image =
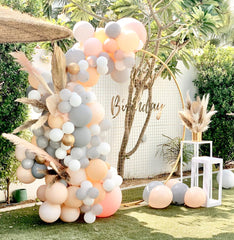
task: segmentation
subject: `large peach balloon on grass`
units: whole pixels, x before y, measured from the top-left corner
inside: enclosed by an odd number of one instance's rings
[[[40,206],[39,211],[39,215],[41,219],[45,222],[50,223],[54,222],[59,218],[61,213],[61,209],[60,205],[58,205],[52,204],[46,201]]]
[[[152,189],[149,196],[149,205],[150,207],[159,209],[166,208],[172,202],[173,196],[172,192],[171,191],[168,187],[163,185],[159,185]]]
[[[67,189],[65,185],[59,182],[57,182],[51,185],[48,185],[45,191],[45,196],[46,200],[52,204],[62,204],[67,199],[68,193]]]
[[[206,195],[203,189],[199,187],[190,187],[192,188],[188,189],[186,193],[185,192],[184,202],[188,207],[195,208],[201,207],[206,201]]]
[[[76,221],[79,217],[80,216],[80,212],[79,208],[71,208],[64,205],[61,208],[61,212],[60,219],[65,222],[72,222]]]
[[[16,173],[16,175],[19,181],[23,183],[27,184],[31,183],[35,181],[35,179],[32,174],[31,169],[25,169],[20,165],[17,170]]]
[[[105,178],[107,174],[108,170],[107,166],[103,160],[99,159],[95,159],[91,160],[88,166],[85,170],[86,170],[87,177],[93,181],[99,181]]]
[[[88,125],[86,126],[90,127],[91,125],[98,124],[104,119],[105,113],[104,107],[99,103],[97,102],[91,102],[93,103],[88,103],[87,106],[91,109],[92,113],[92,118]]]
[[[119,187],[115,187],[111,192],[106,193],[105,198],[99,203],[103,208],[103,210],[101,214],[96,217],[108,217],[114,214],[119,208],[121,204],[122,198],[122,193],[120,188]]]

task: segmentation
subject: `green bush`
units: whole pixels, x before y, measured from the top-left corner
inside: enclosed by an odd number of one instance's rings
[[[234,106],[233,102],[234,96],[234,48],[229,47],[227,48],[217,48],[209,43],[205,46],[203,54],[196,58],[197,78],[194,83],[198,90],[198,94],[201,98],[205,94],[209,93],[210,95],[209,108],[213,103],[218,112],[212,117],[212,121],[208,130],[203,135],[203,139],[213,141],[213,155],[224,159],[224,161],[233,160],[234,152],[234,140],[233,142],[234,126],[233,121],[234,117],[227,114],[234,113]],[[208,153],[208,149],[205,145],[203,149],[207,155]]]

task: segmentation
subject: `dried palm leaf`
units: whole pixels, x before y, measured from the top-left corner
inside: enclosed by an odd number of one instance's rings
[[[32,105],[34,107],[38,107],[36,108],[42,109],[48,111],[47,106],[42,102],[35,99],[23,98],[19,98],[14,101],[19,102],[25,104]]]
[[[192,103],[191,99],[189,95],[189,91],[187,91],[186,96],[186,109],[190,110],[192,105]]]
[[[55,92],[56,93],[57,93],[63,89],[65,88],[67,82],[66,65],[66,61],[65,56],[60,47],[56,46],[58,45],[56,43],[54,46],[54,51],[52,57],[52,76]]]
[[[39,120],[36,119],[32,119],[34,120],[30,120],[26,122],[22,125],[16,128],[13,132],[13,134],[15,134],[19,132],[29,128]]]
[[[192,122],[187,118],[186,117],[183,112],[179,112],[179,114],[184,124],[187,128],[192,129]]]
[[[23,68],[20,69],[26,71],[31,75],[31,76],[34,80],[34,81],[36,80],[43,85],[48,92],[48,93],[53,94],[53,93],[44,79],[39,73],[32,65],[30,61],[27,59],[26,55],[22,52],[11,52],[10,55],[16,59],[16,63],[17,61]]]
[[[19,145],[26,150],[30,151],[30,152],[34,153],[38,156],[43,158],[47,161],[51,163],[52,162],[58,167],[59,171],[64,169],[64,167],[57,161],[46,152],[40,148],[34,145],[23,139],[22,139],[15,135],[11,134],[3,133],[2,136],[10,141],[16,145]]]
[[[41,116],[31,127],[32,131],[33,130],[37,129],[43,126],[48,119],[49,114],[48,113],[46,114]]]
[[[52,95],[48,97],[47,97],[46,101],[46,105],[50,113],[50,114],[55,115],[56,115],[57,111],[57,106],[60,101],[60,98],[58,94],[53,94],[55,95]]]

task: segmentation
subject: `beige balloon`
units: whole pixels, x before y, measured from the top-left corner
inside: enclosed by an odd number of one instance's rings
[[[71,208],[64,205],[61,208],[61,212],[60,219],[65,222],[73,222],[77,220],[79,218],[80,214],[80,209],[78,208]]]
[[[60,205],[52,204],[46,201],[40,206],[39,211],[39,215],[42,221],[49,223],[53,223],[54,222],[59,218],[61,213],[61,209]]]
[[[87,179],[86,174],[84,169],[80,169],[77,171],[71,171],[69,168],[66,170],[70,177],[69,185],[70,184],[76,186],[80,186],[81,182],[85,181]]]
[[[198,208],[205,204],[206,200],[206,195],[203,189],[199,187],[193,187],[189,189],[188,189],[186,193],[185,192],[184,203],[189,207],[194,208]]]
[[[31,169],[25,169],[20,165],[17,170],[16,173],[16,175],[19,181],[23,183],[27,184],[31,183],[35,181],[35,179],[32,174],[31,171]]]
[[[67,199],[68,193],[67,189],[65,185],[59,182],[57,182],[51,185],[47,185],[45,192],[45,197],[48,202],[52,204],[62,204]]]
[[[76,186],[71,186],[67,188],[68,194],[66,201],[64,203],[65,206],[72,208],[78,208],[82,205],[82,201],[77,198],[76,195],[76,191],[80,188]]]
[[[179,180],[175,179],[170,179],[165,185],[171,189],[175,184],[179,182]]]
[[[46,202],[45,191],[47,187],[47,185],[41,185],[37,190],[37,197],[40,201],[44,202],[45,200]]]

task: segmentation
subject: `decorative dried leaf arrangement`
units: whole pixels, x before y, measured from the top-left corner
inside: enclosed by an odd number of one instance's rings
[[[189,95],[189,92],[187,92],[186,103],[185,110],[179,112],[179,115],[184,125],[191,131],[195,133],[198,133],[203,132],[207,130],[211,121],[211,118],[216,112],[213,104],[209,112],[207,110],[209,99],[209,94],[203,96],[201,101],[199,95],[196,100],[197,101],[191,101],[191,99]]]

